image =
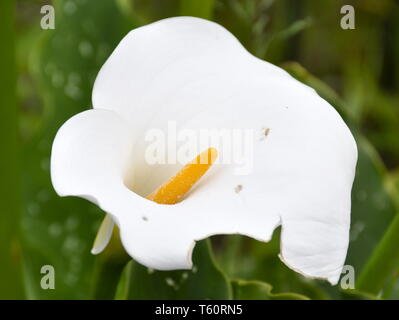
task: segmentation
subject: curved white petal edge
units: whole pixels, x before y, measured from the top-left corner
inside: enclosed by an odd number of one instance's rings
[[[291,268],[305,276],[326,279],[333,284],[337,283],[346,257],[350,223],[351,191],[357,159],[356,143],[350,131],[336,111],[312,89],[297,81],[280,68],[256,58],[247,52],[233,35],[216,23],[192,17],[177,17],[163,20],[131,31],[120,43],[101,69],[95,82],[92,99],[94,108],[74,116],[61,127],[54,141],[51,162],[52,181],[57,193],[62,196],[79,196],[94,202],[110,215],[121,231],[121,238],[126,251],[137,261],[151,268],[164,270],[192,268],[191,255],[196,241],[217,234],[242,234],[263,241],[269,241],[276,226],[282,225],[280,258]],[[145,195],[174,174],[178,166],[168,165],[151,166],[144,161],[146,131],[151,128],[166,129],[168,121],[176,121],[178,127],[197,131],[203,128],[244,128],[259,132],[268,127],[268,136],[263,138],[253,137],[253,166],[248,174],[237,174],[237,164],[215,164],[185,200],[175,205],[163,205],[152,202],[132,191]],[[224,150],[218,149],[221,158]]]
[[[107,214],[102,222],[98,231],[92,248],[91,253],[95,255],[100,253],[104,250],[111,240],[113,231],[114,231],[114,224],[113,220],[111,216]]]

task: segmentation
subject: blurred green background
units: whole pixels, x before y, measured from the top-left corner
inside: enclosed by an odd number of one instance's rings
[[[0,37],[2,41],[0,56],[0,139],[3,152],[0,162],[0,298],[65,299],[115,298],[120,299],[184,298],[255,299],[399,299],[399,225],[397,216],[399,201],[399,3],[393,0],[325,1],[297,0],[58,0],[54,1],[30,0],[1,0],[0,5]],[[58,198],[50,184],[49,159],[52,141],[59,126],[73,115],[91,107],[91,89],[97,72],[120,40],[131,29],[163,18],[179,15],[192,15],[216,21],[232,32],[251,53],[284,68],[300,80],[313,87],[339,111],[356,136],[359,149],[359,160],[354,188],[350,247],[346,264],[355,267],[357,283],[356,290],[345,290],[322,281],[307,279],[285,267],[277,257],[279,250],[279,230],[268,245],[240,236],[218,236],[198,244],[194,254],[195,268],[191,271],[162,272],[149,270],[133,262],[105,255],[94,257],[89,251],[104,212],[81,198]],[[55,8],[55,30],[42,30],[40,26],[40,7],[51,3]],[[342,30],[340,8],[346,4],[354,5],[356,30]],[[55,290],[43,290],[40,286],[42,265],[52,265],[55,269]]]

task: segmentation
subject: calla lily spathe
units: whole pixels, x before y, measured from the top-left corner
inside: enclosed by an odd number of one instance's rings
[[[248,53],[233,35],[216,23],[192,17],[178,17],[163,20],[131,31],[120,43],[101,69],[95,82],[92,95],[93,109],[75,115],[61,127],[54,141],[51,162],[52,181],[57,193],[62,196],[79,196],[94,202],[110,215],[120,229],[122,242],[127,252],[137,261],[151,268],[163,270],[192,268],[191,255],[196,241],[217,234],[242,234],[263,241],[269,241],[276,226],[282,225],[280,258],[290,267],[306,276],[327,279],[334,285],[338,281],[347,252],[350,221],[351,191],[357,159],[356,143],[350,131],[334,108],[317,95],[315,91],[296,80],[283,70]],[[160,205],[140,196],[153,190],[176,172],[176,166],[165,165],[153,166],[146,164],[144,157],[145,147],[144,134],[150,128],[166,128],[167,121],[176,121],[180,128],[251,128],[256,131],[269,127],[267,139],[254,139],[253,170],[249,175],[235,175],[234,164],[215,164],[186,200],[174,205]]]

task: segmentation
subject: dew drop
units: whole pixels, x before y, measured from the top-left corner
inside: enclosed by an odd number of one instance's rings
[[[365,201],[367,198],[367,192],[364,190],[359,190],[356,195],[357,199],[360,201]]]
[[[189,273],[187,272],[183,272],[181,276],[182,280],[184,281],[188,279],[189,275]]]
[[[48,227],[48,231],[50,235],[50,236],[55,237],[59,237],[62,233],[62,228],[60,224],[58,223],[53,223]]]
[[[386,203],[384,197],[379,193],[378,193],[373,196],[373,200],[375,204],[378,209],[383,210],[386,208]]]
[[[178,286],[172,278],[168,277],[164,279],[166,280],[165,281],[168,286],[172,287],[176,290],[178,290],[179,287]]]
[[[79,73],[75,72],[71,72],[68,77],[68,83],[71,84],[76,85],[80,84],[81,80],[81,75],[80,77]]]
[[[94,33],[96,30],[95,26],[92,20],[86,20],[82,22],[82,26],[84,31],[87,33]]]
[[[84,41],[81,41],[78,47],[79,52],[82,56],[87,58],[91,56],[93,52],[93,48],[91,44],[86,40],[82,40]]]
[[[155,270],[151,268],[147,268],[147,272],[148,274],[152,274],[156,271]]]
[[[51,76],[51,82],[52,84],[55,88],[59,88],[63,86],[64,82],[64,77],[62,73],[58,71],[54,72],[53,72]]]
[[[40,202],[47,202],[50,198],[50,194],[48,190],[44,189],[39,192],[37,197]]]
[[[98,49],[96,54],[97,62],[101,63],[106,59],[109,54],[110,50],[109,46],[107,43],[103,43],[98,46]]]
[[[65,283],[69,286],[73,286],[78,282],[78,278],[76,274],[70,272],[69,274],[68,272],[64,279]]]
[[[46,157],[42,159],[40,163],[40,165],[42,169],[42,170],[47,171],[49,171],[50,165],[50,161],[49,157]]]
[[[357,240],[357,239],[364,229],[365,228],[365,224],[363,222],[359,221],[353,225],[350,236],[350,241],[354,241]]]
[[[39,204],[32,202],[34,203],[30,203],[27,207],[27,210],[30,215],[33,216],[37,216],[39,214],[40,208]]]
[[[47,63],[45,67],[45,72],[47,75],[51,75],[55,70],[55,67],[53,63]]]
[[[66,252],[77,251],[79,248],[81,244],[81,241],[75,236],[68,236],[65,240],[63,244],[63,250]]]
[[[66,221],[65,226],[68,231],[72,231],[76,229],[79,225],[79,219],[77,217],[73,216],[69,216]]]
[[[67,96],[74,100],[78,100],[81,97],[82,93],[80,89],[80,88],[73,84],[69,84],[64,88],[64,92],[66,95]]]
[[[69,0],[65,2],[64,8],[64,12],[69,15],[71,15],[75,13],[77,8],[76,9],[76,4],[70,0]]]
[[[70,268],[72,271],[79,272],[82,267],[82,265],[81,261],[78,257],[74,256],[72,258],[71,256],[70,264]]]
[[[172,286],[176,285],[175,284],[174,280],[171,278],[166,278],[165,280],[167,284],[167,285]]]

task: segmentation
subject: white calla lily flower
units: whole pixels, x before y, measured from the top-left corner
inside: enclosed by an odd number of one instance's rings
[[[305,276],[326,279],[333,284],[337,284],[345,259],[348,245],[352,186],[357,159],[356,143],[350,131],[338,113],[312,89],[297,81],[283,70],[248,53],[233,35],[216,23],[192,17],[178,17],[163,20],[131,31],[120,43],[101,69],[96,79],[92,95],[93,109],[75,115],[61,127],[54,141],[52,152],[51,171],[53,185],[60,196],[77,196],[89,199],[110,215],[102,228],[98,247],[93,250],[96,254],[105,247],[111,235],[114,221],[119,227],[123,246],[131,257],[150,268],[161,270],[183,269],[192,268],[191,255],[196,241],[217,234],[242,234],[261,241],[269,241],[275,228],[282,225],[280,258],[284,263]],[[143,197],[176,172],[177,165],[151,165],[146,162],[146,132],[152,128],[166,129],[168,121],[176,121],[178,127],[198,131],[202,128],[249,128],[257,132],[267,132],[267,137],[253,139],[253,166],[249,174],[236,174],[237,164],[216,163],[190,194],[182,201],[173,205],[158,204]],[[224,151],[217,148],[221,158]]]

